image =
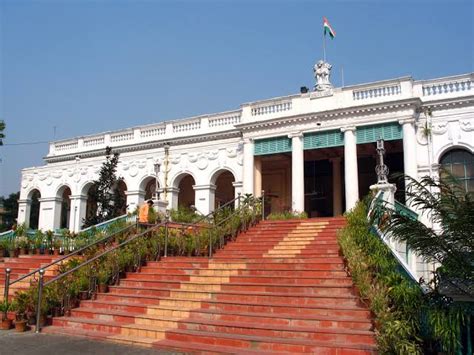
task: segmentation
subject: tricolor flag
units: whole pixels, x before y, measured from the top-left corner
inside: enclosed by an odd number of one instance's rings
[[[326,17],[323,17],[323,21],[324,35],[326,35],[326,33],[329,33],[330,38],[333,39],[336,35],[335,31],[333,29],[329,23]]]

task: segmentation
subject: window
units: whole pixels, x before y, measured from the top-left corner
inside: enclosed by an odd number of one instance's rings
[[[466,150],[460,149],[456,149],[448,152],[444,154],[440,160],[441,168],[459,180],[460,184],[465,188],[466,192],[474,192],[474,155]]]

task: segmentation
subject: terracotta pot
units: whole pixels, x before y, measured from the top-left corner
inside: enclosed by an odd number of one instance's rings
[[[0,329],[3,330],[7,330],[11,329],[12,325],[12,320],[10,319],[5,319],[1,321],[0,325]]]
[[[107,293],[108,291],[108,285],[106,284],[99,284],[98,287],[98,292],[101,293]]]
[[[58,256],[60,252],[60,250],[58,249],[54,249],[53,251],[53,255],[56,256]]]
[[[80,291],[78,297],[79,295],[79,300],[88,300],[89,298],[89,292],[87,291]]]
[[[23,320],[19,321],[15,321],[15,330],[18,332],[25,332],[27,327],[27,321]]]
[[[41,254],[41,248],[36,248],[36,254],[39,255]]]
[[[25,248],[20,248],[19,253],[19,255],[26,255],[27,253],[27,249]]]
[[[28,251],[28,255],[34,255],[34,249],[29,249]]]

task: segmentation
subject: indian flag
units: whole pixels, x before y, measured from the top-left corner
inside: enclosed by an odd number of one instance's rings
[[[335,31],[333,29],[329,23],[326,17],[323,17],[323,21],[324,35],[326,35],[326,33],[329,33],[330,38],[333,39],[336,35]]]

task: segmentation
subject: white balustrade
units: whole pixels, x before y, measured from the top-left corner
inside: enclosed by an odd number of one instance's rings
[[[378,87],[353,91],[353,100],[362,100],[381,97],[392,96],[401,94],[401,87],[398,83],[397,85],[393,85],[385,86]]]
[[[469,91],[474,89],[473,80],[469,78],[467,79],[453,80],[442,82],[431,83],[427,83],[423,85],[423,96],[431,96],[443,94],[455,93],[460,92]]]
[[[215,127],[233,125],[237,124],[241,122],[241,115],[240,111],[235,113],[226,115],[221,115],[214,117],[209,117],[209,127]]]
[[[178,122],[173,124],[173,133],[178,133],[191,131],[200,129],[201,125],[201,121],[199,120],[195,120],[197,121],[189,121],[181,123]]]
[[[153,137],[160,136],[165,134],[166,130],[165,126],[162,125],[162,126],[147,128],[145,128],[141,129],[140,133],[140,137],[143,138]]]
[[[83,146],[86,147],[88,147],[102,145],[104,144],[104,138],[105,137],[101,136],[100,137],[86,138],[84,140]]]
[[[264,115],[276,113],[286,111],[288,111],[292,109],[292,100],[287,100],[289,101],[275,102],[269,104],[256,106],[252,106],[251,111],[252,116]]]
[[[58,151],[63,151],[74,150],[78,148],[78,142],[77,140],[72,142],[56,143],[55,146],[55,150]]]
[[[112,143],[120,142],[129,140],[133,140],[134,136],[133,130],[132,132],[127,132],[111,135],[111,139],[110,139]]]

